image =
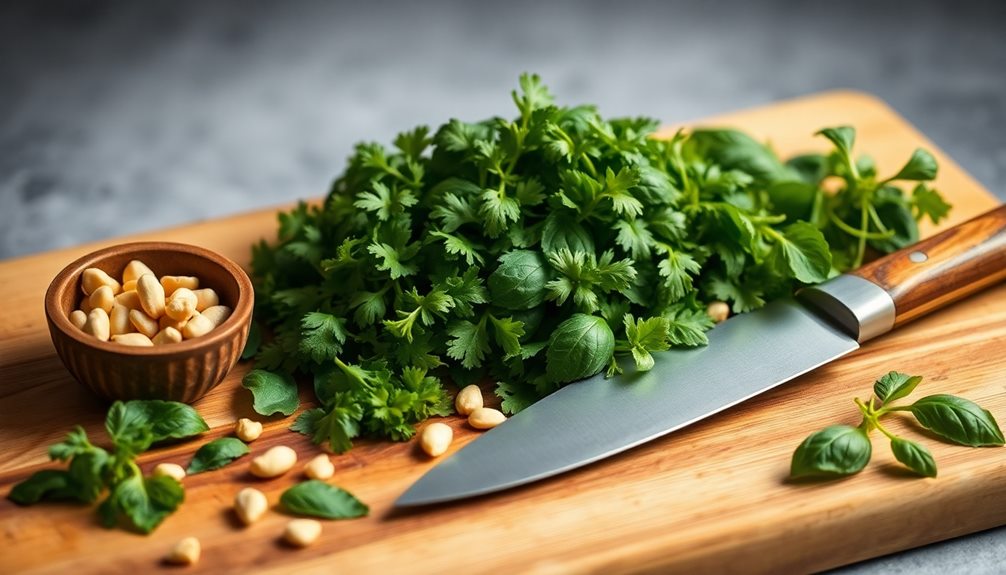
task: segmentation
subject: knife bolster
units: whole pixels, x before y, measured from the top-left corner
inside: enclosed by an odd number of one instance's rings
[[[895,325],[896,310],[893,298],[883,288],[868,280],[854,275],[843,274],[816,286],[804,288],[796,295],[800,300],[822,313],[835,322],[844,331],[861,343],[890,331]]]

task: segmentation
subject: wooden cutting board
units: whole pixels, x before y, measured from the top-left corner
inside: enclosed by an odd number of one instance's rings
[[[372,508],[366,519],[325,523],[322,538],[315,546],[297,551],[278,542],[287,517],[274,511],[249,528],[240,528],[229,508],[239,488],[255,484],[275,503],[283,490],[301,479],[299,471],[275,480],[256,480],[247,473],[248,458],[222,470],[185,478],[186,502],[149,537],[99,528],[91,509],[67,504],[44,504],[24,509],[0,500],[0,572],[151,573],[165,568],[159,560],[178,539],[195,534],[203,544],[203,559],[193,571],[421,573],[580,572],[783,572],[820,570],[1006,523],[1006,450],[968,449],[925,438],[939,465],[938,479],[910,479],[899,470],[882,438],[876,436],[874,461],[859,476],[828,483],[797,485],[786,482],[791,452],[807,434],[829,423],[859,423],[853,396],[868,397],[874,377],[893,369],[926,376],[919,393],[951,392],[975,400],[1006,421],[1006,288],[1003,284],[872,342],[863,349],[784,386],[680,432],[581,470],[502,494],[419,511],[393,512],[392,501],[433,464],[410,443],[364,442],[347,454],[333,457],[337,470],[332,482],[352,491]],[[45,449],[78,422],[101,441],[104,406],[70,378],[53,352],[43,315],[42,297],[49,280],[68,262],[99,247],[128,240],[151,239],[181,241],[206,246],[246,265],[253,241],[275,237],[274,211],[264,211],[0,262],[0,495],[46,463]],[[862,93],[832,92],[702,121],[702,125],[736,125],[770,141],[784,155],[828,147],[811,133],[821,127],[848,123],[859,129],[858,151],[874,155],[881,173],[893,173],[918,145],[934,151],[941,165],[938,186],[955,205],[948,226],[996,206],[995,199],[886,105]],[[195,405],[213,428],[204,438],[148,453],[142,460],[145,471],[160,462],[187,463],[193,451],[206,440],[227,434],[238,416],[256,417],[239,382],[249,365],[239,365],[220,386]],[[319,452],[303,436],[287,431],[291,418],[270,420],[265,435],[251,445],[253,455],[279,444],[291,445],[305,459]],[[456,416],[445,419],[456,429],[455,450],[478,436]],[[916,432],[909,420],[894,418],[891,428]]]

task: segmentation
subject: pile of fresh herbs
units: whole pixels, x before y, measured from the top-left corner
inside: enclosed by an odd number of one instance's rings
[[[654,139],[657,122],[646,118],[603,119],[593,106],[559,107],[537,76],[524,75],[513,97],[519,115],[470,123],[453,119],[432,133],[425,126],[399,135],[390,149],[375,143],[359,144],[322,205],[303,205],[280,215],[278,242],[255,245],[253,259],[257,318],[273,336],[267,344],[250,346],[258,368],[247,382],[263,412],[293,413],[298,403],[295,375],[312,377],[320,407],[304,412],[293,428],[343,452],[360,433],[402,440],[414,434],[413,424],[451,409],[441,378],[463,383],[491,377],[506,412],[516,412],[562,385],[604,371],[617,373],[616,355],[631,354],[639,370],[652,368],[654,351],[705,344],[712,321],[705,311],[708,301],[726,300],[736,314],[761,307],[767,301],[861,264],[871,251],[885,253],[915,242],[921,217],[938,222],[950,208],[927,183],[937,176],[935,158],[920,148],[894,176],[881,178],[869,157],[853,157],[854,130],[846,126],[820,131],[833,145],[832,153],[803,155],[784,162],[767,146],[734,129],[699,129]],[[893,183],[915,182],[909,195]]]

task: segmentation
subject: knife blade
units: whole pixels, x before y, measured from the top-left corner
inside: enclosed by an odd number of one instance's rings
[[[1000,207],[911,247],[889,255],[855,271],[802,291],[799,298],[780,299],[756,311],[733,317],[710,330],[706,347],[671,350],[655,354],[656,364],[650,372],[631,372],[607,379],[601,374],[566,386],[517,414],[428,471],[394,503],[399,507],[440,503],[494,492],[540,480],[598,461],[669,433],[735,405],[856,350],[861,343],[1006,277],[1006,207]]]

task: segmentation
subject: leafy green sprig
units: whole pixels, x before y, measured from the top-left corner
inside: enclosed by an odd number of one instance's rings
[[[106,498],[96,507],[102,524],[109,529],[123,523],[128,528],[143,533],[150,533],[169,515],[174,512],[184,499],[184,489],[176,479],[165,476],[143,476],[135,458],[154,444],[162,441],[185,438],[207,431],[209,427],[193,408],[182,403],[156,400],[115,402],[108,411],[105,427],[112,444],[111,451],[91,444],[84,429],[78,425],[63,441],[48,448],[51,460],[69,461],[67,470],[48,469],[39,471],[13,487],[7,498],[21,505],[29,505],[45,500],[66,500],[92,504],[107,492]]]
[[[909,405],[894,405],[895,401],[907,397],[922,381],[922,376],[913,376],[891,371],[874,383],[874,396],[867,403],[858,398],[854,400],[863,417],[859,426],[837,425],[830,426],[807,437],[794,453],[791,464],[791,477],[840,477],[857,473],[867,466],[872,454],[872,444],[868,435],[875,429],[888,438],[895,458],[913,472],[924,477],[937,477],[937,466],[930,452],[924,445],[896,435],[882,425],[880,419],[894,412],[910,412],[923,427],[950,442],[972,447],[991,446],[1002,446],[1004,442],[1003,434],[991,413],[969,400],[951,395],[941,394],[924,397]]]
[[[492,377],[505,412],[516,412],[562,385],[603,371],[617,373],[616,355],[631,355],[638,370],[652,368],[655,351],[707,344],[705,332],[714,325],[704,309],[713,300],[729,301],[735,314],[753,310],[803,284],[820,282],[858,261],[858,232],[877,251],[893,250],[901,240],[917,236],[916,217],[939,217],[938,194],[929,189],[908,200],[892,180],[924,180],[936,174],[932,157],[920,151],[895,178],[877,182],[863,159],[849,169],[853,130],[836,127],[832,155],[803,156],[785,163],[767,146],[734,129],[701,129],[664,139],[652,138],[658,123],[646,118],[604,119],[593,106],[560,107],[536,75],[523,75],[513,97],[518,116],[471,123],[453,119],[433,132],[423,126],[398,135],[391,149],[372,142],[358,145],[322,205],[302,205],[279,216],[278,242],[255,245],[253,257],[257,320],[270,329],[272,340],[253,346],[257,370],[245,380],[261,413],[291,413],[299,406],[294,375],[313,379],[319,407],[303,413],[293,428],[342,452],[362,433],[398,439],[411,437],[416,423],[433,414],[449,414],[451,404],[440,382],[447,376],[459,385]],[[858,206],[867,206],[867,228],[859,228]]]

